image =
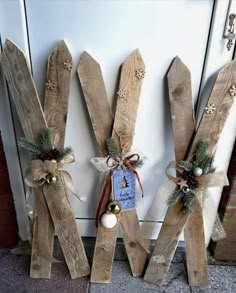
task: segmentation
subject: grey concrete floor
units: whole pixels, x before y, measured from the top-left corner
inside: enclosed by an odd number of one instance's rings
[[[131,275],[129,265],[127,261],[115,261],[113,267],[111,283],[107,284],[90,284],[87,277],[74,280],[70,280],[69,272],[64,262],[53,263],[51,280],[38,280],[29,278],[30,257],[27,255],[14,255],[6,250],[0,250],[0,293],[49,293],[53,292],[60,293],[100,293],[98,292],[107,293],[152,293],[156,292],[183,293],[187,292],[200,293],[209,292],[219,293],[236,293],[236,267],[224,265],[208,265],[209,280],[209,284],[208,288],[190,288],[187,283],[186,273],[184,264],[179,262],[172,263],[165,282],[162,288],[153,284],[145,282],[142,278],[133,278]]]

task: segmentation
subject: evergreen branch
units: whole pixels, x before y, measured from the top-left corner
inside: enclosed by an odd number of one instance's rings
[[[61,160],[66,156],[73,153],[73,151],[71,147],[67,147],[59,151],[59,155],[58,153],[57,158],[58,161]]]
[[[119,150],[114,139],[113,138],[109,138],[106,140],[106,144],[108,151],[109,156],[113,158],[120,157],[120,155],[121,155]]]
[[[40,136],[40,137],[39,141],[42,149],[44,151],[52,150],[53,148],[53,136],[52,129],[48,128],[45,128],[42,132]]]
[[[189,161],[181,160],[180,162],[179,160],[178,166],[182,169],[186,171],[192,171],[193,168],[193,164]]]
[[[189,214],[193,212],[196,202],[196,197],[194,193],[193,192],[189,192],[189,193],[184,194],[183,198],[182,198],[184,209],[185,212]]]
[[[37,158],[41,153],[41,151],[40,146],[29,141],[24,137],[22,139],[21,137],[17,145],[26,151],[28,156],[33,160],[33,159],[37,159]]]
[[[182,193],[181,189],[176,189],[169,197],[167,201],[167,205],[169,206],[173,206],[182,195]]]

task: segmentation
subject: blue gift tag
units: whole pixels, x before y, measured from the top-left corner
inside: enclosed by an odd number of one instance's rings
[[[132,171],[128,170],[115,170],[112,177],[113,179],[113,192],[114,200],[119,202],[121,205],[121,209],[124,210],[135,208],[135,175]]]

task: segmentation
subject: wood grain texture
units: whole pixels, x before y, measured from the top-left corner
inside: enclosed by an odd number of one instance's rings
[[[120,219],[119,221],[127,254],[131,268],[132,274],[134,277],[141,276],[143,273],[144,269],[147,259],[148,244],[144,237],[140,228],[139,222],[137,214],[136,209],[132,209],[121,212]]]
[[[77,70],[83,92],[86,103],[94,131],[100,152],[103,156],[107,155],[106,140],[111,136],[113,124],[113,118],[106,91],[103,78],[100,66],[86,51],[81,56]]]
[[[140,93],[141,91],[142,79],[138,79],[136,76],[136,71],[142,69],[144,72],[145,66],[142,57],[138,49],[137,49],[126,59],[122,65],[121,69],[121,73],[119,85],[119,90],[125,90],[126,94],[125,97],[118,96],[115,118],[113,129],[113,133],[115,132],[119,139],[117,143],[121,143],[121,148],[124,152],[128,152],[131,148],[134,134],[136,119]]]
[[[15,102],[17,112],[22,124],[24,125],[23,129],[27,138],[33,141],[37,139],[39,135],[47,126],[34,84],[25,58],[22,52],[11,42],[7,40],[4,46],[3,56],[5,71],[11,92],[14,97],[13,100]],[[43,187],[43,193],[48,207],[66,259],[72,278],[87,275],[89,274],[89,267],[87,259],[85,255],[83,247],[79,237],[73,213],[70,207],[65,190],[50,185]],[[45,230],[44,233],[37,233],[35,237],[44,235],[43,241],[47,242],[48,240]],[[44,221],[39,224],[48,231],[47,226],[48,223]],[[36,240],[32,240],[38,248],[40,243]],[[40,222],[36,221],[34,229],[36,229]],[[43,211],[38,208],[36,212],[36,215]],[[47,218],[43,218],[39,221],[47,220]],[[40,255],[44,255],[45,253],[41,251]],[[42,266],[38,266],[39,270]],[[33,268],[36,270],[37,266]]]
[[[138,108],[142,82],[142,79],[138,79],[136,75],[137,70],[145,71],[145,66],[141,55],[138,49],[131,53],[122,65],[119,85],[119,89],[127,90],[127,95],[124,97],[118,96],[113,131],[113,137],[117,142],[123,152],[127,152],[131,150],[135,128],[137,112]],[[143,274],[145,264],[147,258],[148,244],[143,235],[139,223],[136,211],[136,209],[131,209],[126,211],[121,212],[120,222],[124,242],[126,249],[133,276],[139,276]]]
[[[70,53],[64,41],[61,41],[51,54],[48,59],[47,76],[45,90],[45,94],[44,109],[45,117],[49,127],[53,129],[53,133],[58,136],[56,148],[61,148],[64,146],[65,132],[67,117],[68,107],[69,93],[71,74],[71,69],[69,69],[69,65],[72,64],[72,58]],[[47,81],[51,81],[55,83],[55,87],[50,89],[47,85]],[[67,63],[68,67],[65,67]]]
[[[209,139],[211,144],[210,153],[214,152],[217,143],[230,109],[233,102],[233,97],[228,93],[231,86],[236,83],[235,68],[236,61],[233,61],[223,68],[219,73],[207,104],[214,104],[216,107],[216,111],[212,114],[204,113],[190,149],[187,159],[191,159],[194,148],[200,139]],[[180,233],[184,228],[188,218],[187,214],[179,213],[183,207],[179,201],[174,207],[168,209],[165,219],[158,237],[156,245],[147,268],[144,279],[148,281],[160,284],[163,282],[171,260],[176,249]],[[192,222],[190,218],[190,226],[187,230],[188,245],[186,252],[190,251],[189,247],[194,247],[193,239],[189,239],[192,231],[192,225],[196,224],[196,218],[199,213],[199,209],[198,205],[192,216],[193,217]],[[201,239],[199,243],[200,243],[199,251],[201,252],[201,259],[204,261],[205,247],[203,251],[202,231],[200,227],[196,227],[196,231],[197,237],[195,236],[196,239]],[[192,284],[196,282],[200,283],[199,279],[201,276],[197,272],[195,278],[191,279]],[[155,259],[161,256],[162,262],[157,265]],[[194,271],[189,267],[189,276],[194,276]],[[204,285],[206,278],[202,278],[202,284]],[[197,271],[199,271],[198,263],[196,260]],[[172,239],[167,236],[173,234]],[[170,243],[174,243],[171,246]],[[187,257],[191,260],[191,257]]]
[[[191,85],[191,77],[190,72],[186,66],[183,63],[179,57],[176,56],[167,76],[171,110],[172,124],[174,140],[176,161],[182,160],[185,158],[190,142],[195,130],[195,121],[193,103]],[[193,217],[189,217],[184,230],[188,276],[189,286],[207,286],[208,282],[207,273],[206,253],[204,235],[204,231],[201,207],[197,205],[193,215]]]
[[[94,131],[98,144],[100,152],[103,156],[107,155],[106,144],[106,139],[111,136],[113,120],[105,89],[100,66],[86,51],[81,57],[78,68],[78,73]],[[113,129],[112,136],[117,142],[120,147],[122,146],[126,152],[131,147],[133,138],[139,94],[140,94],[141,81],[137,82],[135,75],[135,70],[144,67],[141,56],[137,50],[123,63],[122,68],[120,86],[126,86],[127,90],[130,86],[129,95],[130,99],[124,103],[121,101],[117,101],[117,108],[115,117],[117,126],[116,130]],[[110,281],[114,253],[119,223],[112,229],[105,229],[99,222],[91,275],[91,282],[106,283]],[[143,260],[147,255],[143,247],[141,249],[139,244],[144,242],[140,234],[141,232],[135,210],[130,213],[130,222],[127,222],[127,218],[122,216],[122,225],[128,249],[127,251],[130,256],[130,260],[131,268],[135,275],[140,275],[143,270]],[[110,198],[110,188],[108,188],[101,210],[101,214],[105,210],[107,203]],[[137,261],[130,255],[135,255],[135,250],[138,256]],[[130,126],[127,117],[129,117],[130,111],[133,111],[130,120]],[[125,231],[132,231],[129,239]],[[124,124],[121,121],[122,119],[126,119]],[[134,237],[136,231],[138,239]],[[129,247],[131,242],[133,247]],[[125,117],[122,116],[122,110]],[[128,123],[128,126],[123,125]]]
[[[100,153],[103,157],[107,155],[106,140],[111,136],[113,124],[113,118],[104,83],[100,66],[86,51],[81,56],[77,70],[84,96],[90,117]],[[117,224],[113,229],[106,229],[99,222],[98,225],[96,241],[94,252],[90,281],[97,283],[109,283],[111,275],[113,260],[114,255],[119,224]],[[100,215],[105,211],[108,200],[109,201],[111,194],[111,188],[109,184],[101,209]]]
[[[195,122],[193,102],[192,96],[191,79],[190,71],[185,65],[179,57],[176,57],[173,62],[171,66],[167,76],[169,95],[171,113],[173,134],[174,139],[175,153],[176,161],[183,160],[185,156],[195,129]]]
[[[39,99],[30,70],[24,55],[20,49],[13,43],[9,40],[6,40],[3,49],[3,58],[4,72],[6,76],[12,99],[13,99],[26,138],[32,141],[36,141],[40,132],[47,126]],[[35,192],[36,203],[35,208],[35,219],[33,231],[32,248],[30,274],[31,278],[50,278],[51,272],[52,256],[54,229],[48,210],[47,206],[44,200],[41,200],[42,194],[42,189],[36,189]],[[40,248],[45,247],[45,243],[50,243],[47,247],[47,253]],[[46,259],[43,254],[51,255],[51,258]]]

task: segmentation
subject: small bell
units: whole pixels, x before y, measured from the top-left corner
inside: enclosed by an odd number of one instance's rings
[[[193,174],[198,177],[202,175],[203,174],[203,170],[199,167],[195,167],[193,171]]]
[[[48,184],[52,183],[56,183],[57,179],[55,176],[48,175],[46,178],[46,181]]]
[[[113,201],[109,203],[107,207],[107,211],[113,214],[118,215],[121,211],[121,207],[120,203],[116,201]]]
[[[117,222],[117,218],[116,215],[107,211],[101,216],[100,220],[101,222],[101,223],[104,228],[110,229],[116,226]]]
[[[189,193],[190,192],[190,188],[186,186],[185,185],[182,189],[183,192],[185,193]]]

